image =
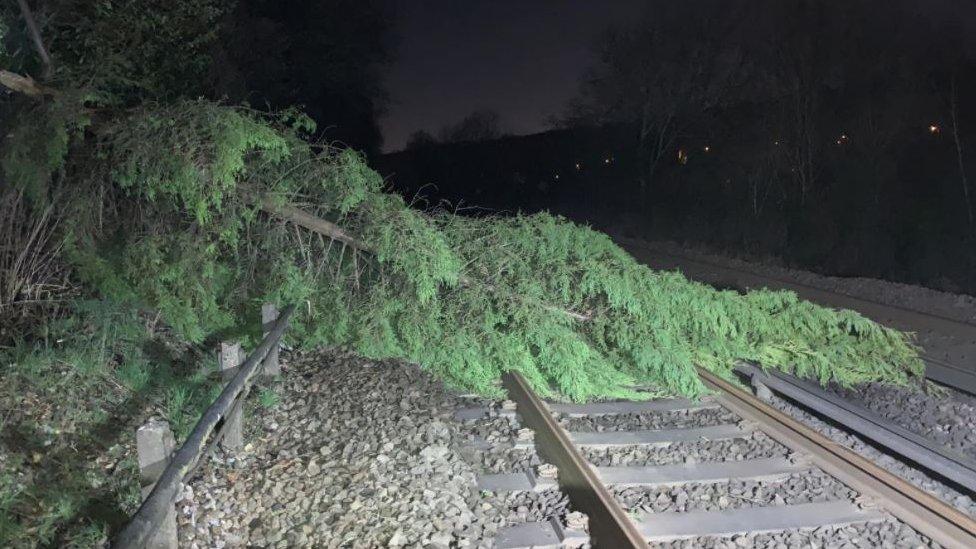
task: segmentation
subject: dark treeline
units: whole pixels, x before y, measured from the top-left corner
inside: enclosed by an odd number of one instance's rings
[[[420,207],[435,206],[442,201],[445,208],[479,207],[490,210],[535,211],[554,207],[557,202],[568,202],[562,208],[569,208],[578,200],[582,216],[594,201],[607,207],[615,197],[622,197],[631,191],[630,186],[635,161],[633,152],[623,148],[631,129],[617,126],[605,126],[554,130],[529,136],[511,136],[483,141],[437,142],[430,139],[416,143],[406,151],[384,155],[375,162],[379,171],[387,176],[392,188],[411,199],[421,199]],[[611,193],[607,185],[615,185]]]
[[[395,36],[392,29],[395,20],[391,3],[384,0],[290,0],[284,3],[272,0],[242,0],[235,2],[215,0],[225,11],[218,22],[219,35],[211,47],[207,94],[234,104],[245,101],[260,109],[269,108],[276,109],[297,106],[317,122],[323,139],[339,142],[370,154],[378,152],[383,140],[376,120],[385,110],[387,97],[382,80],[382,71],[392,59],[395,45]]]
[[[940,14],[933,4],[862,1],[839,3],[793,0],[742,4],[717,1],[653,4],[644,19],[630,27],[607,30],[597,44],[600,62],[583,79],[578,99],[558,120],[561,129],[535,136],[443,145],[431,142],[384,159],[381,167],[395,186],[410,194],[423,187],[423,195],[502,209],[553,209],[581,220],[653,237],[703,242],[739,253],[777,256],[792,264],[833,274],[879,277],[976,292],[976,229],[972,143],[976,143],[976,68],[965,30],[951,13]]]
[[[376,120],[385,110],[387,99],[381,73],[392,59],[396,41],[392,4],[384,0],[295,0],[284,3],[268,0],[181,0],[147,3],[133,1],[93,2],[85,0],[49,0],[33,3],[40,38],[52,52],[45,64],[37,54],[16,2],[5,3],[0,9],[0,67],[31,76],[51,87],[75,87],[100,90],[88,100],[130,105],[144,98],[163,103],[181,98],[204,97],[230,104],[247,104],[260,111],[299,108],[319,124],[316,138],[338,142],[369,153],[378,151],[383,140]],[[15,101],[6,93],[0,97],[0,109]],[[0,125],[10,116],[0,113]]]

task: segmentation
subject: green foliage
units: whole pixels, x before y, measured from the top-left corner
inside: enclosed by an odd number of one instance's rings
[[[168,324],[190,342],[197,343],[216,331],[234,327],[234,313],[225,307],[247,265],[227,260],[229,254],[236,253],[240,237],[253,214],[238,196],[227,203],[227,195],[238,193],[237,183],[251,176],[246,160],[259,157],[265,171],[289,157],[292,138],[251,113],[199,101],[135,110],[130,116],[100,128],[96,166],[87,171],[97,175],[87,185],[93,189],[100,183],[96,178],[103,173],[116,184],[127,204],[142,211],[142,218],[121,215],[112,231],[92,231],[89,223],[78,222],[71,225],[82,234],[73,234],[67,249],[80,277],[97,289],[103,297],[122,302],[135,302],[159,312]],[[301,115],[289,111],[286,123],[304,128]]]
[[[71,314],[52,322],[28,340],[0,353],[0,407],[7,411],[0,426],[4,433],[0,450],[0,547],[58,546],[97,547],[118,516],[130,515],[140,504],[138,472],[133,447],[126,438],[150,415],[161,414],[171,423],[178,438],[183,438],[220,388],[220,383],[201,369],[199,357],[192,351],[185,357],[170,347],[175,342],[150,333],[155,323],[133,306],[102,300],[79,300],[73,304]]]
[[[200,343],[209,332],[227,327],[232,324],[232,317],[220,308],[218,301],[224,294],[231,266],[216,260],[213,251],[199,245],[196,240],[184,234],[146,237],[140,240],[127,242],[121,266],[139,298],[165,314],[168,323],[190,342]]]
[[[415,361],[457,388],[495,395],[500,374],[519,370],[542,395],[577,401],[610,397],[639,398],[655,395],[699,396],[704,389],[695,372],[696,364],[726,377],[738,359],[842,384],[878,380],[903,383],[923,370],[909,336],[880,326],[852,312],[819,308],[787,292],[757,291],[742,296],[690,282],[678,273],[657,272],[637,263],[606,236],[551,215],[469,218],[410,209],[400,197],[383,192],[383,181],[356,152],[309,145],[298,136],[310,130],[309,120],[293,109],[273,116],[199,100],[150,103],[106,111],[100,122],[89,126],[85,108],[167,88],[164,84],[106,79],[119,85],[70,93],[23,111],[0,160],[5,177],[43,203],[60,196],[65,256],[87,289],[70,314],[43,326],[1,355],[0,403],[18,414],[3,421],[17,445],[0,475],[0,545],[16,545],[29,530],[32,540],[59,545],[93,543],[109,526],[91,512],[93,501],[112,503],[118,516],[132,512],[139,499],[134,461],[106,441],[107,433],[131,432],[129,423],[149,413],[164,414],[182,439],[219,390],[212,367],[201,368],[200,343],[232,336],[254,341],[261,331],[256,311],[265,300],[299,305],[287,338],[298,345],[348,345],[369,357]],[[361,239],[369,250],[358,250],[260,212],[258,198],[298,204]],[[135,10],[134,3],[98,3],[96,9]],[[259,394],[262,405],[274,406],[274,391]],[[107,454],[113,461],[111,473],[94,459]],[[160,343],[161,333],[192,356]],[[37,406],[12,405],[27,398]],[[72,436],[55,436],[69,425]]]
[[[140,220],[125,219],[125,238],[114,236],[91,248],[81,271],[104,270],[112,276],[88,277],[106,296],[122,295],[98,280],[119,281],[141,305],[157,312],[184,337],[197,343],[213,332],[246,330],[256,303],[266,299],[302,305],[290,337],[304,344],[348,344],[369,357],[399,357],[422,364],[454,386],[486,393],[496,392],[494,383],[505,370],[519,370],[544,395],[579,401],[607,397],[639,397],[638,386],[654,394],[696,396],[705,391],[695,372],[696,364],[726,376],[739,359],[843,385],[875,379],[903,383],[922,369],[909,338],[848,311],[834,311],[799,300],[793,293],[762,290],[741,295],[688,281],[678,273],[657,272],[639,264],[602,234],[550,215],[473,218],[424,213],[407,207],[400,197],[382,192],[382,181],[355,152],[311,148],[297,139],[283,117],[268,117],[197,100],[168,107],[147,107],[116,121],[99,135],[117,184],[143,212]],[[258,194],[271,193],[279,201],[296,201],[361,238],[371,251],[358,251],[255,212],[252,200]],[[190,394],[173,393],[171,409],[182,408]],[[580,321],[565,311],[586,315],[590,320]]]
[[[277,392],[272,388],[263,388],[258,394],[260,405],[268,409],[276,407],[280,401],[280,398]]]
[[[726,376],[738,359],[845,384],[871,380],[902,382],[922,370],[916,351],[904,334],[885,329],[853,313],[816,307],[787,292],[755,291],[743,296],[691,282],[676,273],[656,272],[636,262],[602,234],[547,214],[508,217],[464,218],[445,214],[429,215],[407,207],[401,198],[382,192],[382,181],[355,152],[312,148],[295,137],[294,116],[272,117],[201,101],[142,107],[98,129],[98,160],[108,166],[87,171],[111,176],[124,202],[140,214],[116,216],[113,228],[77,236],[71,249],[80,274],[107,298],[136,304],[160,315],[180,336],[197,343],[213,332],[246,330],[256,303],[265,299],[304,304],[291,337],[305,344],[349,344],[370,357],[398,357],[421,363],[453,385],[490,394],[501,371],[520,370],[542,394],[579,401],[604,397],[638,397],[637,386],[658,394],[697,396],[704,390],[694,370],[696,364]],[[319,216],[334,220],[368,244],[367,254],[256,213],[253,198],[268,192],[281,201],[300,201]],[[199,395],[180,387],[167,395],[169,413],[180,422],[179,410]],[[126,384],[137,387],[144,383],[138,360],[127,367]],[[573,319],[566,310],[586,315],[590,320]]]
[[[55,100],[25,108],[17,113],[0,156],[0,164],[5,180],[15,187],[23,190],[34,203],[46,202],[49,183],[56,172],[62,169],[69,147],[71,136],[81,132],[90,121],[82,109],[78,94],[67,94]]]
[[[145,108],[109,127],[104,133],[111,141],[110,163],[115,181],[121,188],[140,195],[152,202],[168,200],[176,207],[190,214],[201,225],[209,223],[221,210],[226,193],[233,190],[245,167],[245,160],[248,154],[260,153],[265,162],[278,163],[289,154],[288,142],[271,127],[243,112],[204,101],[181,102],[165,107]]]
[[[97,92],[99,102],[109,104],[128,104],[144,98],[196,97],[205,89],[205,78],[211,62],[210,49],[217,36],[221,16],[226,13],[230,3],[226,0],[175,0],[163,2],[147,2],[139,0],[55,0],[47,7],[56,14],[44,30],[57,61],[55,68],[60,79],[69,82],[84,82]]]

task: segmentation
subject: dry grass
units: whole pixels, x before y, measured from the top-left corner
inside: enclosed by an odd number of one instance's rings
[[[55,209],[54,202],[40,211],[35,211],[20,192],[10,189],[0,192],[0,326],[0,342],[20,332],[19,328],[35,321],[40,314],[48,318],[59,310],[62,303],[76,293],[76,289],[69,279],[69,272],[61,257],[63,249],[63,241],[59,233],[60,217]]]

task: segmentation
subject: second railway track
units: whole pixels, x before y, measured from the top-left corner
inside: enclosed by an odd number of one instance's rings
[[[703,371],[702,377],[715,394],[698,403],[677,399],[642,402],[616,402],[585,405],[547,404],[536,396],[519,375],[509,375],[504,382],[510,398],[516,405],[518,422],[534,431],[535,451],[558,471],[558,483],[543,472],[522,466],[481,475],[478,483],[483,490],[505,493],[562,491],[570,502],[558,508],[562,517],[540,517],[501,531],[496,543],[499,548],[552,547],[645,547],[649,544],[673,547],[738,547],[845,546],[976,547],[976,520],[759,400],[749,392]],[[458,415],[468,421],[498,415],[515,418],[513,411],[473,408]],[[565,516],[571,508],[587,515],[589,536]]]

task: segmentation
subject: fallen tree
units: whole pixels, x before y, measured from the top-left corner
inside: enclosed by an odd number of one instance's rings
[[[356,250],[367,252],[371,251],[367,245],[355,237],[348,234],[332,222],[312,215],[290,204],[280,204],[271,198],[263,197],[256,202],[262,210],[305,228],[350,246]],[[538,305],[552,311],[560,313],[579,321],[585,321],[590,320],[590,316],[543,303]],[[464,286],[469,286],[474,283],[462,275],[458,281]],[[494,290],[489,284],[486,288]]]
[[[697,364],[725,376],[738,359],[842,384],[875,380],[905,383],[923,370],[909,336],[880,326],[852,312],[830,310],[799,300],[792,293],[761,290],[742,295],[690,282],[678,273],[654,271],[637,263],[605,235],[547,214],[503,217],[463,217],[444,211],[423,212],[408,207],[399,196],[383,192],[383,180],[353,151],[311,146],[299,137],[304,121],[293,112],[270,116],[202,101],[143,106],[75,134],[70,129],[79,126],[60,97],[39,108],[60,134],[75,135],[60,171],[86,175],[73,181],[88,196],[105,196],[99,208],[76,208],[69,252],[79,276],[109,298],[135,300],[161,313],[163,319],[192,342],[217,331],[240,330],[248,320],[242,314],[256,300],[305,303],[294,321],[299,344],[346,344],[371,357],[397,357],[420,363],[455,386],[486,393],[496,392],[494,382],[505,370],[518,370],[543,394],[574,400],[641,396],[636,387],[648,388],[651,394],[697,396],[705,390],[694,371]],[[5,157],[7,168],[25,157]]]

